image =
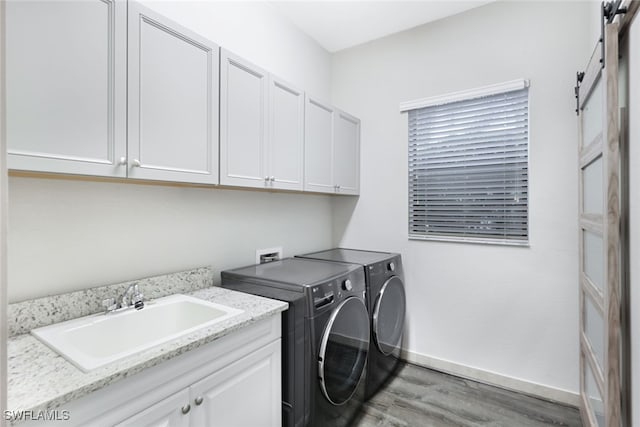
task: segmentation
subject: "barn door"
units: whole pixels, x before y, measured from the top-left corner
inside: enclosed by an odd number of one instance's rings
[[[621,388],[620,384],[621,354],[620,306],[621,272],[620,197],[620,153],[618,99],[618,23],[608,23],[604,25],[602,44],[598,44],[577,89],[580,136],[579,160],[580,176],[579,241],[580,261],[580,386],[582,419],[585,426],[621,427]]]

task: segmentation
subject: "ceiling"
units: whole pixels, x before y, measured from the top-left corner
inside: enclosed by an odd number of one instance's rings
[[[286,16],[300,29],[314,39],[329,52],[334,52],[360,44],[468,10],[491,2],[491,0],[461,1],[455,0],[391,1],[369,1],[365,0],[333,1],[272,1],[275,7]]]

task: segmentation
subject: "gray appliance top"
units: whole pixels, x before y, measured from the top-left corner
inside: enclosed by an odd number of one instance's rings
[[[350,273],[360,268],[354,265],[298,258],[287,258],[282,260],[230,270],[226,272],[236,275],[254,278],[260,280],[282,283],[300,286],[311,286],[329,281],[336,278]]]
[[[334,249],[301,255],[300,257],[308,258],[331,261],[335,261],[358,264],[366,266],[388,260],[397,254],[392,253],[358,250],[350,249],[336,248]]]

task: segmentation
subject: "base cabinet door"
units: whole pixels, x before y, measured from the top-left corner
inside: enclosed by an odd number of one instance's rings
[[[282,423],[281,406],[281,341],[277,340],[227,367],[213,374],[190,387],[192,412],[191,421],[191,426],[226,427],[280,427]]]
[[[211,184],[218,184],[218,99],[219,47],[214,43],[135,2],[129,2],[128,63],[128,159],[130,178]]]
[[[127,3],[119,0],[55,1],[16,1],[6,1],[6,133],[9,169],[59,173],[124,177],[127,173],[124,164],[126,153],[126,29]]]
[[[115,427],[188,427],[190,424],[190,414],[189,393],[188,389],[184,389],[144,410],[115,425]]]

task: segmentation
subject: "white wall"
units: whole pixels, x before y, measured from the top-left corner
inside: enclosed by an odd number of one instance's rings
[[[631,310],[631,342],[632,416],[632,426],[640,426],[640,265],[638,261],[640,252],[640,122],[640,62],[640,18],[637,14],[631,26],[629,37],[629,75],[632,76],[629,83],[629,108],[630,126],[629,133],[630,143],[629,164],[630,174],[629,178],[630,210],[629,214],[630,222],[630,297],[629,306]]]
[[[333,55],[333,101],[362,119],[362,187],[359,201],[335,199],[334,237],[344,247],[358,247],[402,252],[405,267],[408,307],[406,347],[418,359],[430,361],[473,376],[483,370],[507,378],[516,389],[523,381],[561,390],[552,397],[574,401],[578,388],[578,342],[577,125],[573,92],[576,71],[585,66],[593,46],[588,33],[589,8],[587,3],[565,2],[498,2]],[[407,116],[398,112],[400,102],[517,79],[530,78],[530,248],[417,241],[407,240]]]
[[[11,302],[205,265],[222,269],[254,263],[256,248],[284,246],[285,256],[332,246],[331,200],[326,196],[257,192],[84,181],[11,177],[9,183],[8,297]],[[256,3],[166,1],[148,3],[152,8],[304,89],[327,99],[330,95],[331,67],[329,54],[282,17],[268,3]]]

